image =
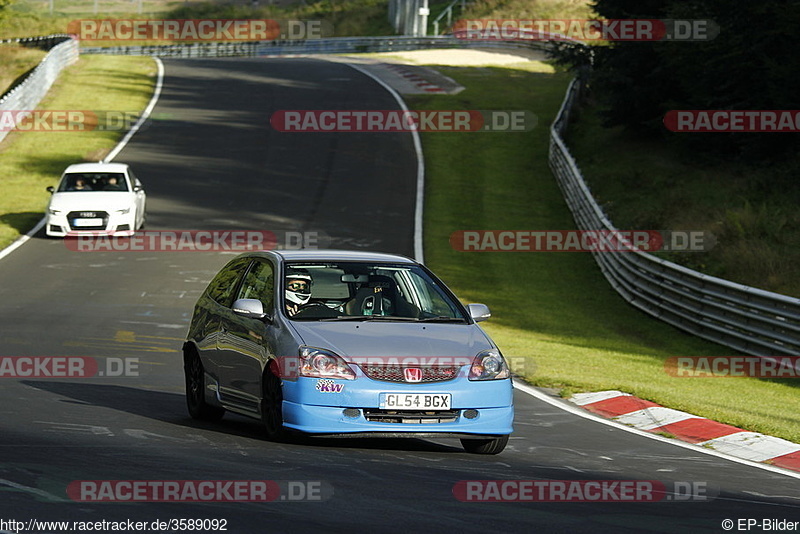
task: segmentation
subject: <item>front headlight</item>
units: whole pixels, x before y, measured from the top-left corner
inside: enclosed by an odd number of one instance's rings
[[[321,349],[311,347],[301,346],[299,350],[300,362],[300,376],[320,378],[335,378],[351,380],[356,379],[355,374],[343,358],[332,352]]]
[[[115,210],[118,213],[124,215],[124,214],[128,214],[130,211],[130,207],[127,207],[129,208]]]
[[[482,352],[477,355],[472,363],[469,375],[469,380],[490,380],[505,379],[510,377],[510,371],[502,355],[498,349],[491,349]]]
[[[59,215],[61,212],[61,210],[51,209],[53,208],[48,208],[48,210],[49,214],[54,215]]]

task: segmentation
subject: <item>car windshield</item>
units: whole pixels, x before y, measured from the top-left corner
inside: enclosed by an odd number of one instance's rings
[[[71,173],[65,174],[58,188],[58,192],[81,191],[128,191],[128,188],[124,173],[107,172],[97,173]]]
[[[287,316],[295,320],[354,321],[365,320],[466,322],[463,309],[441,282],[418,265],[350,262],[318,263],[293,263],[286,263],[284,274],[284,306]]]

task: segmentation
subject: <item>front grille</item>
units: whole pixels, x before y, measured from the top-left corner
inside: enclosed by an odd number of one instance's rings
[[[363,409],[364,416],[367,421],[372,422],[410,424],[435,424],[457,422],[459,415],[459,410],[433,411],[403,411],[372,409]]]
[[[105,230],[108,224],[109,216],[107,212],[103,211],[75,211],[68,213],[67,218],[71,229],[79,231],[84,230]],[[101,219],[102,223],[98,225],[90,226],[76,226],[74,223],[75,220],[80,218]]]
[[[404,375],[404,369],[405,367],[422,369],[422,380],[415,383],[426,383],[439,382],[451,380],[457,377],[459,372],[460,367],[452,365],[420,366],[409,366],[378,364],[363,364],[361,367],[366,376],[375,380],[406,383],[407,381]]]

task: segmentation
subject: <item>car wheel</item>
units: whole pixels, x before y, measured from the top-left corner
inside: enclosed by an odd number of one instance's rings
[[[187,355],[184,368],[186,383],[186,393],[187,407],[191,417],[194,419],[210,421],[217,421],[221,419],[226,411],[223,408],[212,406],[206,403],[204,395],[204,385],[205,381],[202,363],[198,355],[193,351]]]
[[[498,438],[488,439],[460,439],[462,445],[466,452],[477,454],[490,454],[488,455],[498,454],[504,450],[509,440],[509,435],[505,435]]]
[[[282,390],[282,384],[280,378],[276,376],[269,370],[264,373],[263,388],[263,392],[261,404],[261,415],[267,438],[272,441],[282,441],[287,436],[283,426],[282,403],[283,399]]]

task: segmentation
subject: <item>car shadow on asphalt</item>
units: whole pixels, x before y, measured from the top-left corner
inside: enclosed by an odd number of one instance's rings
[[[208,422],[191,419],[186,410],[184,394],[148,390],[119,385],[57,381],[27,380],[21,382],[25,385],[63,397],[60,402],[64,403],[107,408],[146,418],[179,428],[181,434],[191,429],[236,439],[253,440],[257,443],[241,443],[252,446],[262,443],[266,446],[272,443],[265,439],[263,429],[259,421],[236,414],[227,413],[220,422]],[[295,445],[305,447],[347,449],[367,449],[388,451],[455,453],[463,453],[463,448],[417,438],[370,438],[366,437],[350,438],[312,437],[292,432],[283,443],[273,445]],[[164,427],[158,432],[169,432]]]

